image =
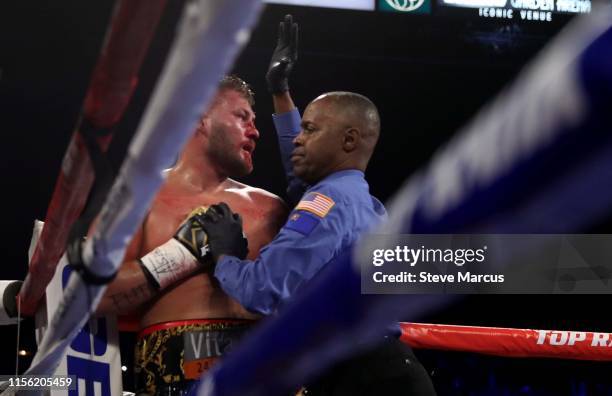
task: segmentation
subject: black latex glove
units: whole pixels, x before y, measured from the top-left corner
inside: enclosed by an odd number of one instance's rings
[[[298,24],[293,22],[291,15],[286,15],[283,21],[280,23],[276,47],[274,50],[266,76],[269,91],[273,94],[279,94],[289,90],[288,79],[294,65],[297,60],[298,32]]]
[[[208,237],[208,245],[215,265],[221,255],[229,255],[244,259],[248,253],[248,242],[243,232],[242,225],[242,220],[240,215],[232,212],[228,205],[222,202],[216,205],[212,205],[199,220]]]

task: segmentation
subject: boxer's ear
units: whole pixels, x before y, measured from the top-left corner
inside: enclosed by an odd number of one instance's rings
[[[199,133],[205,136],[208,136],[211,126],[211,121],[209,116],[205,114],[201,118],[198,123],[198,125],[196,129],[196,133]]]

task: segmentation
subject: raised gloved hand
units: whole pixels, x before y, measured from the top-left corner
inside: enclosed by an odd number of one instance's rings
[[[244,234],[242,227],[242,220],[239,214],[233,213],[227,204],[222,202],[216,205],[212,205],[200,221],[208,236],[208,243],[212,257],[213,265],[215,265],[221,255],[229,255],[244,259],[248,253],[248,242]]]
[[[279,28],[277,44],[274,50],[266,76],[269,91],[273,94],[279,94],[289,90],[288,79],[294,65],[297,60],[298,32],[298,24],[293,22],[291,15],[286,15],[284,19],[280,24]]]
[[[180,225],[173,238],[155,249],[140,259],[145,274],[160,290],[191,274],[204,267],[205,270],[211,270],[213,265],[208,244],[208,236],[202,225],[203,217],[209,209],[205,207],[198,207],[190,213],[184,222]]]

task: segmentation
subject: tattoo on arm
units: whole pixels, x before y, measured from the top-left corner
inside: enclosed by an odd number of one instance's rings
[[[156,294],[157,290],[146,281],[127,291],[113,294],[109,296],[117,313],[126,313],[131,311],[136,307],[147,301]]]

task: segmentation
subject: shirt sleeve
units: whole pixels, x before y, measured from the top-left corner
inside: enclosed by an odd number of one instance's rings
[[[299,134],[301,119],[298,109],[295,108],[288,112],[279,114],[273,114],[273,120],[277,135],[281,157],[288,185],[287,189],[287,193],[289,200],[289,204],[293,206],[297,203],[307,189],[307,185],[293,174],[292,166],[290,158],[294,147],[293,142],[294,138]]]
[[[291,213],[288,221],[273,241],[261,250],[259,257],[255,260],[241,260],[232,256],[223,256],[216,265],[215,274],[225,292],[250,311],[266,315],[273,313],[305,283],[317,274],[341,249],[343,238],[351,227],[349,217],[340,204],[336,204],[323,218],[304,210],[295,210]]]

